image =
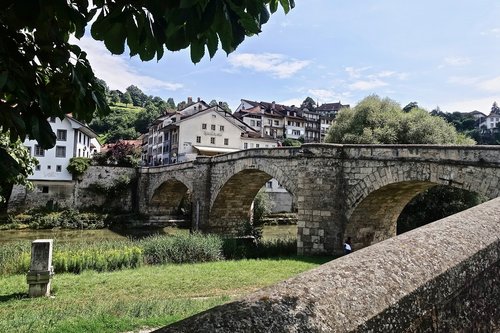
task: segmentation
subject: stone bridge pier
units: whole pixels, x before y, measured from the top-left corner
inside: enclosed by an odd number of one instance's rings
[[[343,239],[348,236],[352,237],[355,249],[365,247],[396,235],[396,223],[400,213],[409,201],[418,194],[435,185],[452,186],[479,193],[489,198],[499,197],[500,185],[500,150],[493,146],[374,145],[342,145],[306,144],[301,147],[264,149],[252,149],[211,157],[200,157],[196,161],[168,166],[139,169],[138,204],[137,211],[151,215],[175,215],[182,199],[188,197],[192,206],[192,229],[223,234],[236,234],[250,217],[252,203],[258,191],[272,178],[277,179],[279,183],[297,198],[298,221],[297,250],[301,254],[342,252]]]

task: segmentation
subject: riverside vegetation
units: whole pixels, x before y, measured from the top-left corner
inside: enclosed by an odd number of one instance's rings
[[[187,234],[180,233],[172,236],[151,236],[140,240],[88,241],[68,243],[54,241],[53,263],[56,272],[52,285],[52,298],[29,299],[26,294],[27,288],[25,277],[29,264],[30,242],[15,242],[0,246],[0,332],[119,332],[166,325],[292,276],[326,262],[333,258],[313,258],[292,256],[296,249],[296,241],[292,239],[275,239],[252,242],[243,242],[237,239],[224,239],[215,235]]]

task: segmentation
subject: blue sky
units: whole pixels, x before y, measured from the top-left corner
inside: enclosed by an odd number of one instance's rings
[[[414,1],[386,0],[296,0],[296,7],[285,16],[281,10],[272,16],[260,35],[247,38],[234,53],[227,56],[222,50],[211,60],[207,57],[195,65],[191,63],[188,51],[168,53],[159,61],[141,62],[138,57],[131,58],[127,55],[111,56],[102,44],[86,36],[78,42],[86,52],[97,76],[105,80],[111,88],[123,90],[132,83],[148,94],[164,98],[173,97],[176,103],[191,97],[200,97],[208,102],[213,99],[227,101],[233,110],[243,99],[299,105],[308,95],[320,103],[341,101],[353,105],[366,96],[372,94],[394,99],[403,106],[413,101],[430,110],[438,105],[444,112],[477,110],[487,113],[494,101],[500,101],[500,4],[492,0],[424,0]]]

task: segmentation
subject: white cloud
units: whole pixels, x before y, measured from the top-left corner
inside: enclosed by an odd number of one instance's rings
[[[500,96],[491,96],[483,98],[471,99],[467,100],[455,101],[447,103],[439,106],[443,111],[452,112],[456,111],[467,112],[477,110],[486,114],[489,114],[492,105],[494,101],[500,101]]]
[[[389,84],[379,79],[372,79],[370,80],[360,80],[355,82],[351,84],[349,84],[349,88],[353,90],[370,90],[388,85]]]
[[[469,58],[465,57],[459,57],[455,56],[453,57],[446,57],[444,60],[445,64],[451,66],[463,66],[468,64],[472,61]]]
[[[282,100],[284,101],[279,101],[278,104],[287,105],[285,106],[290,106],[294,105],[298,107],[299,106],[302,104],[303,100],[302,100],[298,98],[292,98],[294,99]]]
[[[310,61],[305,60],[287,59],[285,55],[268,53],[260,54],[242,53],[229,56],[229,63],[234,67],[240,67],[250,69],[259,72],[267,73],[274,77],[281,78],[286,78],[290,77],[302,69],[310,64]]]
[[[480,89],[491,92],[499,92],[500,90],[500,76],[493,78],[479,83],[478,86]]]
[[[79,40],[74,39],[70,41],[80,46],[83,51],[87,52],[87,57],[93,69],[96,76],[104,80],[111,89],[117,89],[123,91],[130,85],[135,85],[144,90],[148,90],[152,91],[163,90],[175,91],[183,87],[182,83],[177,83],[160,80],[149,76],[140,74],[121,56],[112,55],[105,47],[103,43],[98,42],[88,37],[84,36]]]
[[[310,89],[308,90],[308,94],[310,94],[313,99],[318,100],[318,99],[324,101],[330,100],[334,98],[334,97],[338,95],[334,92],[330,90],[322,89]]]
[[[355,79],[357,79],[361,77],[363,75],[361,74],[372,67],[367,66],[367,67],[356,68],[352,67],[346,67],[345,70],[348,74],[350,78]]]
[[[500,37],[500,28],[493,28],[487,31],[481,32],[481,35],[493,35],[495,37]]]

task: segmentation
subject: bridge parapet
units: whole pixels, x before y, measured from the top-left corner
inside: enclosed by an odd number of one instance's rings
[[[468,210],[337,259],[298,276],[250,295],[238,301],[228,303],[159,330],[157,332],[380,332],[441,332],[458,331],[491,332],[500,329],[500,308],[497,303],[500,298],[500,197]]]

